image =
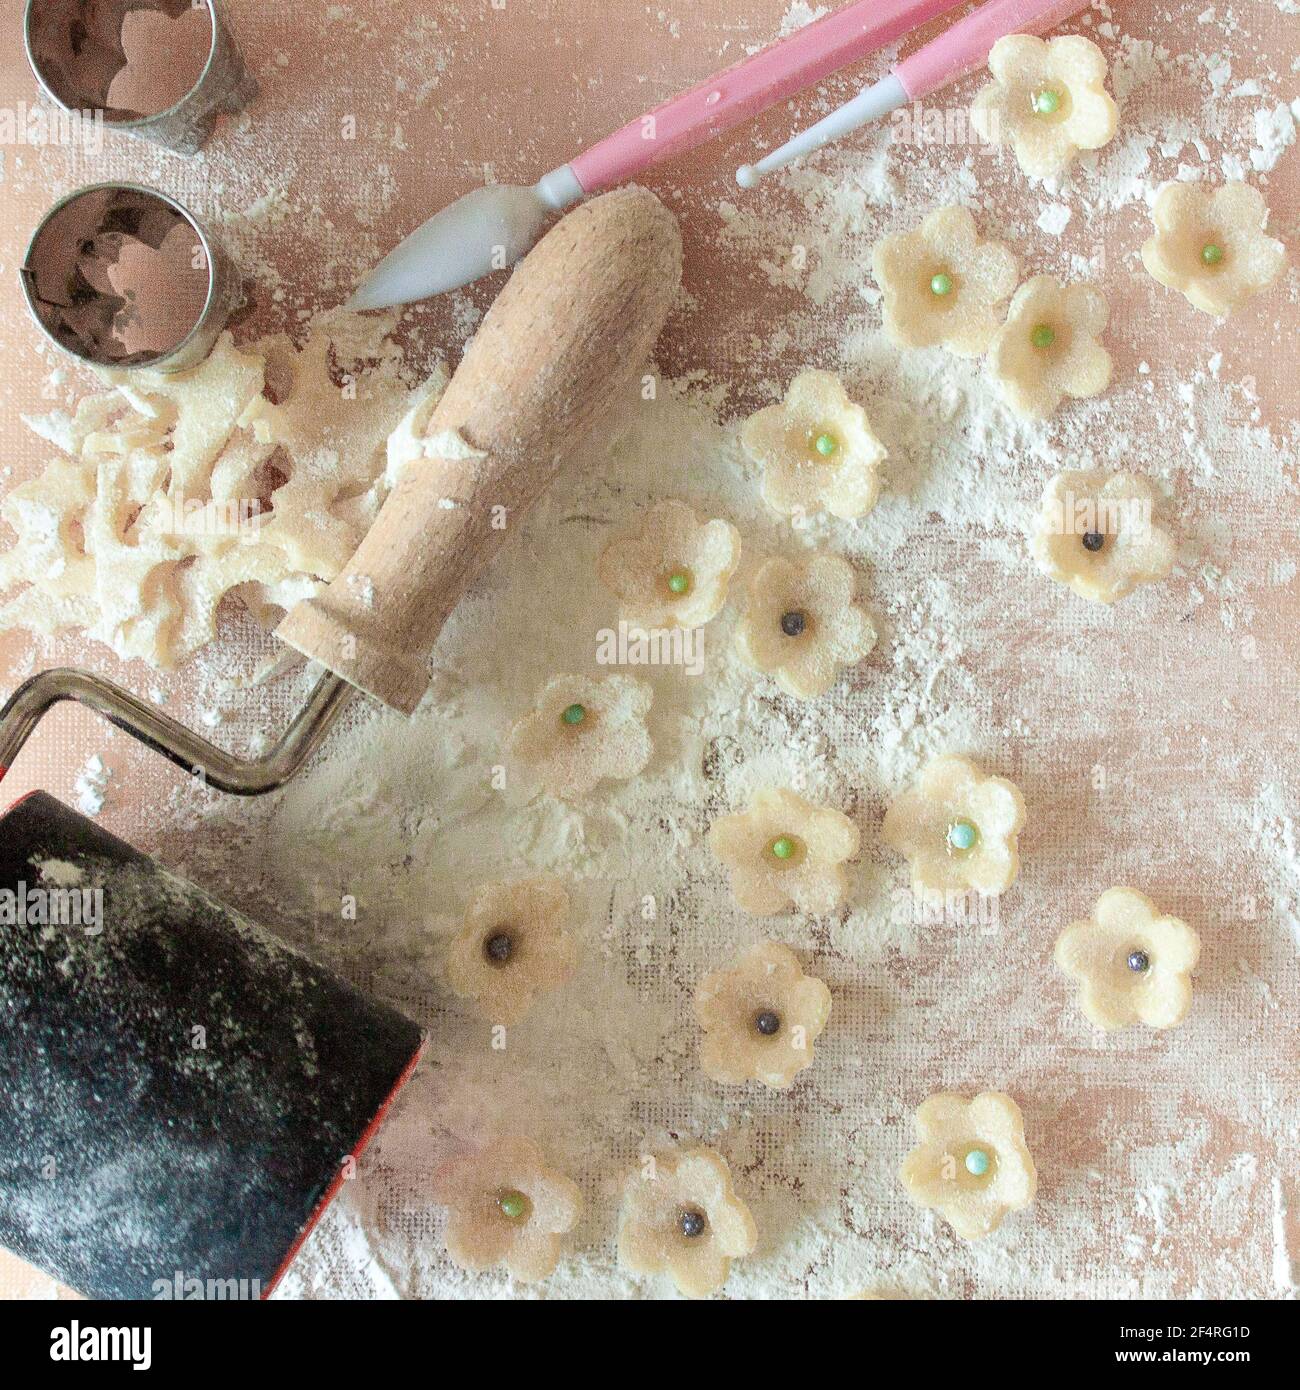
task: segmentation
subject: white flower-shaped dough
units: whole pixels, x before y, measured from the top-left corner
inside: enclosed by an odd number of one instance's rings
[[[737,649],[746,662],[760,672],[774,676],[784,691],[798,699],[812,699],[825,693],[835,681],[842,666],[860,662],[874,648],[877,632],[866,610],[854,605],[855,575],[847,560],[817,553],[803,563],[777,558],[766,561],[751,579],[745,611],[737,629]]]
[[[1012,300],[1007,321],[998,331],[989,350],[989,366],[1011,408],[1023,418],[1040,421],[1051,416],[1065,395],[1078,398],[1098,395],[1110,383],[1112,367],[1110,355],[1097,340],[1108,324],[1109,308],[1100,292],[1088,284],[1061,285],[1053,276],[1039,275],[1022,284]]]
[[[881,830],[886,843],[909,859],[914,893],[971,889],[987,894],[1002,893],[1012,884],[1019,870],[1018,835],[1025,822],[1025,807],[1020,791],[1010,780],[984,774],[977,765],[959,756],[945,755],[932,759],[922,771],[915,786],[898,797],[887,810]]]
[[[1106,59],[1096,44],[1080,36],[1061,36],[1048,41],[1026,34],[1011,34],[998,40],[989,53],[989,68],[996,80],[978,94],[972,108],[972,121],[981,137],[996,142],[1010,139],[1022,171],[1034,178],[1046,178],[1064,171],[1080,151],[1098,149],[1112,140],[1118,125],[1118,108],[1104,86],[1107,73]]]
[[[515,725],[507,738],[506,752],[551,795],[568,798],[588,793],[604,778],[623,780],[639,774],[649,760],[652,746],[645,722],[653,697],[649,685],[632,677],[613,675],[600,680],[565,674],[554,678],[540,692],[535,708]]]
[[[972,213],[962,206],[947,206],[930,213],[917,230],[884,237],[874,245],[872,256],[873,273],[883,293],[883,323],[891,339],[902,347],[927,347],[941,344],[959,356],[976,356],[985,351],[1001,320],[1001,308],[1015,288],[1019,271],[1014,254],[1001,242],[980,240]]]
[[[914,1117],[921,1143],[903,1161],[899,1176],[910,1199],[921,1207],[938,1209],[962,1239],[976,1240],[996,1230],[1008,1212],[1023,1209],[1034,1199],[1037,1180],[1035,1165],[1025,1142],[1023,1117],[1012,1097],[1000,1092],[985,1092],[970,1100],[951,1093],[933,1094],[918,1109]]]
[[[1190,1006],[1192,990],[1190,974],[1197,964],[1201,944],[1195,931],[1180,919],[1161,914],[1153,900],[1132,888],[1116,887],[1101,894],[1090,919],[1070,924],[1057,939],[1054,955],[1057,965],[1080,985],[1079,1002],[1088,1019],[1108,1031],[1139,1022],[1161,1030],[1182,1022]]]
[[[1227,316],[1252,295],[1272,285],[1280,276],[1287,260],[1283,244],[1263,233],[1270,212],[1257,189],[1239,182],[1213,188],[1200,184],[1173,182],[1161,188],[1151,209],[1156,233],[1142,245],[1142,261],[1151,275],[1164,285],[1179,291],[1198,309],[1216,316]]]
[[[599,578],[621,601],[620,616],[624,622],[647,629],[671,627],[695,628],[708,622],[719,612],[725,600],[728,584],[740,561],[741,539],[735,527],[722,518],[700,523],[691,508],[673,499],[656,504],[647,514],[639,532],[618,537],[605,548],[598,563]]]
[[[859,833],[855,824],[839,810],[817,807],[787,788],[756,792],[747,811],[723,816],[710,827],[707,838],[711,851],[730,871],[731,892],[738,905],[754,915],[768,915],[781,912],[793,905],[803,912],[816,915],[832,912],[843,900],[848,882],[843,865],[859,851]]]
[[[839,377],[830,372],[808,369],[793,378],[783,402],[759,411],[746,421],[740,439],[748,455],[763,466],[762,497],[775,511],[783,515],[824,511],[844,519],[863,517],[875,504],[880,488],[880,465],[888,455],[863,409],[848,399]]]
[[[1043,571],[1087,599],[1110,604],[1133,591],[1138,585],[1166,578],[1174,562],[1175,548],[1171,535],[1155,523],[1156,491],[1147,479],[1129,474],[1095,470],[1063,472],[1052,479],[1046,488],[1031,540],[1031,552]]]

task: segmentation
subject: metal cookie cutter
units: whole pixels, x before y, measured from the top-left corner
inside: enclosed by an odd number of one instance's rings
[[[232,38],[220,0],[28,0],[24,23],[25,46],[31,67],[45,93],[60,107],[103,122],[108,128],[147,139],[185,155],[199,151],[220,112],[237,112],[257,95],[257,84],[246,69]]]
[[[108,367],[153,367],[168,371],[184,370],[203,360],[244,297],[241,275],[222,247],[182,205],[161,193],[131,184],[99,184],[75,191],[56,204],[33,233],[20,274],[24,292],[35,319],[57,345],[81,360]]]

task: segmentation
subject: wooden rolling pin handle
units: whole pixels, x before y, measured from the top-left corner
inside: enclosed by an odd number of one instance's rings
[[[457,446],[408,465],[368,534],[344,569],[320,594],[295,606],[277,628],[278,637],[389,706],[410,714],[428,688],[428,654],[446,619],[482,565],[490,558],[566,461],[632,392],[681,284],[681,245],[676,221],[651,192],[630,186],[591,200],[565,216],[521,262],[489,311],[430,420],[426,438],[459,440],[481,456],[459,458]]]

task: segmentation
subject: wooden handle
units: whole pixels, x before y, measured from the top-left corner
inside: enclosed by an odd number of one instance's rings
[[[632,390],[673,303],[681,280],[681,243],[676,221],[652,193],[630,186],[590,200],[565,216],[522,261],[490,309],[426,427],[429,438],[454,430],[481,458],[427,458],[409,464],[346,568],[318,595],[295,606],[277,628],[278,637],[389,706],[410,714],[428,686],[428,654],[445,621],[472,579],[572,454]]]

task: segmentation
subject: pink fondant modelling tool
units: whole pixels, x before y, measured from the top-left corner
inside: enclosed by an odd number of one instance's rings
[[[920,100],[984,64],[996,40],[1013,33],[1043,33],[1088,6],[1086,0],[990,0],[894,67],[890,73],[821,120],[752,165],[740,166],[735,177],[743,188],[754,188],[762,177],[911,102]]]
[[[646,167],[694,148],[839,69],[866,56],[961,2],[957,0],[859,0],[830,14],[634,120],[529,187],[500,185],[472,190],[409,234],[361,283],[347,306],[354,309],[375,309],[417,300],[462,286],[517,260],[531,247],[548,217],[589,195],[628,179]]]

